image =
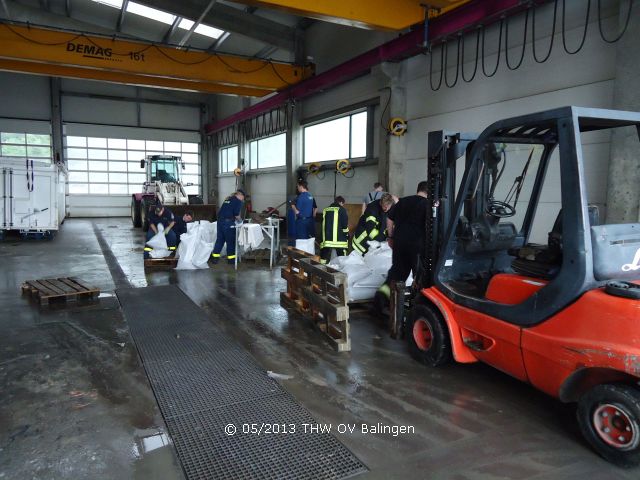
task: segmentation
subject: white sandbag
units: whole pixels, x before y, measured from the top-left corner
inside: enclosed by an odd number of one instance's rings
[[[347,292],[348,302],[358,301],[369,300],[373,299],[378,288],[379,287],[350,287]]]
[[[296,243],[295,248],[304,251],[313,255],[315,255],[315,238],[310,238],[308,239],[296,239]]]
[[[158,230],[156,234],[150,239],[145,243],[154,250],[149,251],[149,256],[153,258],[164,258],[169,256],[170,252],[167,245],[166,238],[164,232],[164,228],[162,224],[158,224]]]
[[[370,275],[370,270],[366,266],[362,265],[346,265],[341,271],[347,275],[348,286],[352,285],[366,278]]]
[[[208,268],[208,260],[214,245],[211,240],[213,239],[211,224],[205,221],[194,222],[187,225],[187,233],[181,235],[181,242],[178,251],[178,264],[176,268],[181,270],[190,269]]]

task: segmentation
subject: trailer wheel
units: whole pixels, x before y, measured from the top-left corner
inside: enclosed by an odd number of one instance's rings
[[[134,197],[136,196],[132,196],[131,207],[131,215],[133,226],[137,228],[142,226],[141,215],[141,202]]]
[[[640,465],[640,390],[633,386],[622,384],[606,384],[596,386],[589,391],[579,400],[577,414],[579,425],[583,435],[597,453],[610,462],[622,467],[631,467]]]
[[[446,325],[441,315],[432,308],[423,304],[418,303],[412,308],[411,317],[407,325],[405,335],[408,341],[409,354],[416,360],[431,366],[439,366],[448,363],[451,358],[451,345],[449,333]]]

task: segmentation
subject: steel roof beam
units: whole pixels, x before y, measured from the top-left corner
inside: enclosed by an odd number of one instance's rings
[[[129,1],[130,0],[123,0],[122,6],[120,10],[119,15],[116,26],[116,31],[119,32],[121,31],[125,16]]]
[[[248,13],[218,2],[209,11],[204,17],[202,22],[225,31],[241,34],[288,51],[295,51],[295,29],[279,23]],[[202,5],[192,0],[183,0],[179,1],[171,0],[136,0],[141,4],[187,18],[198,19],[202,12]]]

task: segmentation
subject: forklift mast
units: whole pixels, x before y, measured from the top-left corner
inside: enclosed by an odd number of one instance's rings
[[[429,132],[428,137],[428,146],[427,177],[429,188],[428,196],[432,203],[431,214],[427,216],[425,243],[417,285],[420,289],[431,287],[434,283],[434,273],[448,228],[452,228],[453,215],[456,197],[456,177],[457,173],[456,164],[459,158],[467,154],[478,135],[474,133],[459,133],[440,130]]]

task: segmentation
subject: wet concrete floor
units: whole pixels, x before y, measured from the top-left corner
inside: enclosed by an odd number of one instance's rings
[[[0,479],[181,479],[183,475],[113,291],[118,288],[175,283],[257,359],[258,364],[277,375],[283,385],[320,423],[331,424],[334,432],[341,425],[357,425],[354,432],[335,435],[371,469],[360,478],[490,479],[640,479],[640,470],[620,470],[597,457],[582,440],[575,422],[575,409],[484,365],[452,365],[434,370],[411,361],[404,344],[391,339],[364,310],[351,312],[352,352],[336,354],[304,320],[279,308],[279,293],[286,288],[278,270],[247,263],[237,273],[225,264],[199,271],[143,273],[141,232],[132,229],[129,219],[112,219],[68,219],[54,241],[25,241],[9,238],[0,245]],[[75,275],[105,292],[99,301],[40,308],[21,296],[19,287],[24,280]],[[412,426],[415,432],[402,435],[363,433],[361,424],[378,425]]]

